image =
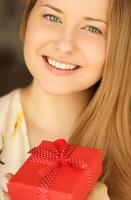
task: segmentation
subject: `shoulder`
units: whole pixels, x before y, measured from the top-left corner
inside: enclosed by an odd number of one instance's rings
[[[19,100],[19,93],[20,89],[16,89],[12,91],[5,95],[1,97],[0,98],[0,152],[1,152],[3,144],[4,136],[4,135],[8,129],[10,129],[11,124],[14,117],[15,110],[17,109],[19,102],[18,104]]]
[[[19,95],[19,90],[21,89],[18,89],[14,90],[7,94],[1,97],[0,98],[0,138],[3,131],[4,133],[4,131],[8,125],[9,122],[13,116],[15,112],[15,111],[19,105],[20,104],[19,100],[20,102]]]
[[[12,106],[15,101],[17,101],[17,99],[19,95],[19,90],[21,89],[18,89],[14,90],[5,95],[1,97],[0,98],[0,119],[2,114],[3,116],[4,112],[5,114],[7,110]]]
[[[3,103],[8,103],[9,100],[13,98],[12,97],[18,93],[20,89],[17,89],[13,90],[6,94],[0,97],[0,105]]]

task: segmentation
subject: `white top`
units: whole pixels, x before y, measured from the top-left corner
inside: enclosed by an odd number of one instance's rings
[[[27,153],[30,149],[27,133],[26,123],[25,123],[20,97],[20,89],[17,89],[0,98],[0,200],[6,200],[3,196],[3,190],[7,191],[7,188],[6,183],[7,181],[3,174],[10,173],[8,172],[15,174],[17,171],[29,156]]]

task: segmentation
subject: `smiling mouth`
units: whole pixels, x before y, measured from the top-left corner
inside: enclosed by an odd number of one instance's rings
[[[81,68],[81,66],[77,66],[73,65],[75,66],[71,68],[68,68],[68,69],[64,67],[65,68],[61,68],[60,64],[61,65],[64,63],[60,63],[59,67],[58,64],[56,67],[56,64],[50,63],[49,62],[49,57],[45,56],[42,56],[46,62],[46,63],[52,67],[57,68],[55,69],[62,70],[71,71],[76,70],[80,68]],[[65,63],[65,65],[66,65],[66,64]]]

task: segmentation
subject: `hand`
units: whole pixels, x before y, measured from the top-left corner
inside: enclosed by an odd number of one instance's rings
[[[107,187],[104,183],[98,182],[97,182],[94,188],[90,194],[87,200],[110,200],[109,196],[108,195]]]
[[[8,181],[12,178],[13,174],[9,173],[8,173],[6,174],[5,175],[5,176]],[[5,200],[10,200],[8,192],[4,192],[4,197],[7,199]]]

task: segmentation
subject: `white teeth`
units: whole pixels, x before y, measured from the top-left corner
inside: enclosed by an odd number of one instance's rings
[[[76,68],[77,66],[76,65],[61,63],[59,62],[47,57],[48,63],[53,66],[60,69],[67,69],[67,70],[71,69],[71,70]]]

